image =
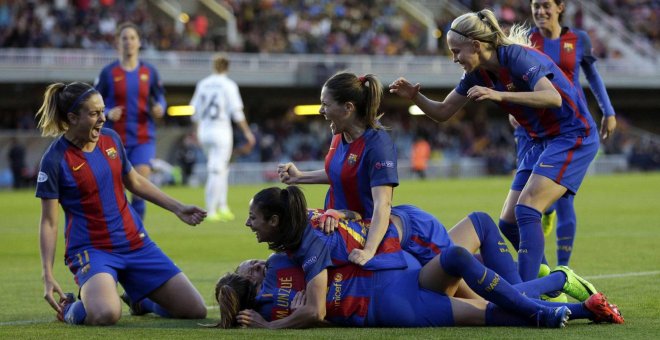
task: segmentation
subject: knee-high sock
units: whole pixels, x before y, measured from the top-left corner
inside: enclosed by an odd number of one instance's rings
[[[541,300],[537,300],[536,302],[542,305],[553,308],[564,306],[568,307],[571,312],[570,319],[592,319],[594,316],[592,312],[587,309],[583,303],[562,303],[545,301]]]
[[[554,272],[544,277],[520,283],[514,285],[515,288],[528,297],[538,299],[540,295],[554,292],[562,290],[566,280],[566,275],[561,272]]]
[[[500,219],[499,222],[499,228],[502,234],[513,246],[516,251],[518,251],[520,241],[520,237],[519,230],[517,223],[510,223]]]
[[[485,299],[496,304],[502,308],[510,312],[524,317],[531,318],[535,317],[538,312],[550,312],[550,308],[538,304],[523,295],[495,272],[485,267],[478,261],[464,248],[456,246],[450,246],[441,253],[440,258],[440,264],[445,272],[453,276],[462,277],[470,288]]]
[[[522,281],[528,281],[537,278],[540,264],[541,264],[544,252],[544,237],[541,224],[541,212],[533,208],[518,203],[515,208],[515,213],[520,232],[520,245],[518,251],[518,259],[519,271]]]
[[[568,265],[572,252],[574,240],[576,233],[576,216],[573,203],[574,197],[572,194],[567,197],[563,197],[556,201],[557,209],[557,216],[558,220],[556,233],[557,237],[557,259],[558,265]]]
[[[165,318],[170,318],[171,316],[165,309],[147,297],[139,302],[140,306],[140,308],[144,311],[153,313]]]
[[[67,307],[63,314],[64,316],[64,321],[69,324],[73,324],[77,325],[84,324],[84,321],[87,315],[86,311],[82,302],[79,300],[67,306]]]
[[[219,179],[218,186],[217,191],[218,189],[219,209],[223,210],[228,208],[227,194],[228,192],[228,182],[229,168],[227,167],[220,170],[219,175],[218,173]]]
[[[526,326],[531,324],[530,319],[521,316],[516,314],[513,314],[503,309],[492,303],[488,303],[486,310],[485,317],[485,322],[486,326]]]
[[[145,200],[138,196],[134,195],[132,197],[131,205],[136,212],[139,216],[141,220],[144,220],[144,218],[146,211],[146,204]]]
[[[516,284],[521,282],[517,267],[507,245],[500,234],[498,229],[491,217],[483,212],[474,212],[469,215],[480,241],[480,252],[485,266],[493,270],[507,280],[511,284]]]

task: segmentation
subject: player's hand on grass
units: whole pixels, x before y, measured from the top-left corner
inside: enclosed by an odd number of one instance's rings
[[[202,222],[207,216],[207,212],[203,209],[196,206],[190,205],[184,205],[178,210],[174,212],[181,220],[189,225],[194,226]]]
[[[349,261],[353,263],[357,264],[361,266],[365,265],[374,255],[376,253],[365,249],[353,249],[349,255]]]
[[[285,184],[289,185],[297,183],[302,174],[293,163],[290,162],[285,164],[278,164],[278,173],[280,181]]]
[[[268,322],[258,313],[251,309],[247,309],[239,312],[237,316],[237,320],[238,324],[245,328],[268,328]]]
[[[54,278],[44,278],[44,298],[54,310],[58,313],[63,313],[60,306],[60,302],[66,297],[64,293],[57,282]],[[59,298],[57,301],[55,298],[55,293],[59,294]]]

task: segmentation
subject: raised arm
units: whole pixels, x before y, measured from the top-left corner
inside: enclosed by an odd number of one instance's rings
[[[64,297],[64,293],[55,279],[52,271],[56,249],[58,228],[58,216],[59,208],[57,199],[41,199],[42,210],[40,222],[40,231],[39,235],[40,241],[40,251],[42,266],[42,279],[44,283],[44,298],[54,310],[60,313],[61,309],[58,303],[54,296],[55,293],[59,294],[60,299]]]
[[[302,171],[298,170],[294,163],[289,162],[285,164],[278,164],[278,174],[281,182],[288,185],[303,184],[328,184],[330,183],[327,175],[324,169],[309,171]]]
[[[123,181],[125,186],[130,192],[139,196],[163,208],[172,212],[184,222],[192,226],[201,223],[206,216],[206,211],[198,207],[191,205],[186,205],[173,198],[162,191],[147,179],[139,174],[135,169],[131,169],[129,173],[125,175]]]
[[[468,98],[459,94],[453,89],[442,102],[435,101],[428,98],[420,92],[421,87],[420,83],[413,85],[404,78],[399,78],[389,85],[389,91],[411,101],[416,105],[428,116],[436,122],[444,122],[450,118],[462,107],[468,102]]]

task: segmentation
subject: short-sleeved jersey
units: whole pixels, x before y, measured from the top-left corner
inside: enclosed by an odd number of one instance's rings
[[[310,281],[322,271],[330,267],[339,267],[349,263],[348,256],[353,249],[363,249],[366,240],[369,224],[363,221],[355,221],[339,220],[337,230],[330,234],[325,234],[322,230],[318,229],[319,221],[323,211],[319,210],[310,210],[308,216],[309,223],[304,232],[300,247],[290,254],[293,260],[300,265],[305,273],[305,280]],[[391,222],[373,258],[366,263],[363,267],[368,270],[376,270],[406,268],[406,264],[396,228]]]
[[[108,120],[105,126],[115,130],[121,137],[122,141],[127,148],[142,144],[155,142],[155,124],[150,112],[152,105],[159,102],[165,111],[166,105],[164,96],[165,92],[158,73],[155,67],[148,63],[141,61],[134,70],[128,71],[122,68],[118,60],[103,68],[96,82],[95,87],[102,96],[106,107],[106,112],[115,107],[120,106],[124,108],[121,118],[115,122]]]
[[[591,51],[592,47],[590,39],[587,33],[581,30],[564,27],[559,38],[555,39],[544,38],[537,27],[533,27],[530,33],[530,40],[536,49],[541,50],[555,62],[577,89],[584,98],[584,93],[580,81],[580,67],[588,75],[587,78],[591,89],[594,94],[603,113],[607,116],[611,116],[615,114],[608,95],[594,65],[596,60]]]
[[[237,84],[224,74],[211,74],[197,83],[194,94],[189,105],[194,106],[195,112],[191,119],[197,123],[200,130],[208,130],[218,133],[222,132],[227,133],[232,133],[231,121],[237,122],[245,120],[243,109],[243,102]]]
[[[497,74],[481,69],[465,74],[455,89],[457,93],[466,96],[469,89],[476,85],[488,87],[497,91],[522,92],[531,92],[540,79],[547,77],[562,97],[562,105],[558,108],[536,108],[505,102],[498,103],[505,111],[513,115],[518,122],[532,138],[541,138],[552,137],[569,133],[588,136],[596,126],[587,108],[584,98],[572,83],[552,60],[548,56],[533,48],[514,44],[507,46],[501,46],[497,48],[497,55],[501,66]]]
[[[266,263],[266,274],[259,292],[256,297],[255,310],[262,315],[265,319],[269,321],[281,319],[291,314],[290,304],[297,292],[304,290],[306,286],[304,275],[300,265],[297,264],[284,253],[274,253],[268,259]]]
[[[110,252],[124,252],[140,248],[151,243],[140,218],[132,209],[126,197],[122,180],[132,168],[118,135],[114,131],[103,128],[96,146],[92,152],[84,152],[62,136],[54,141],[46,151],[41,161],[36,192],[36,196],[45,199],[58,199],[65,213],[65,224],[64,233],[66,245],[65,258],[70,254],[78,253],[85,249],[92,248]]]
[[[325,203],[325,209],[348,209],[359,213],[366,218],[372,218],[374,206],[371,188],[377,186],[390,185],[394,187],[398,186],[397,161],[396,147],[387,132],[381,129],[375,129],[367,128],[362,136],[350,143],[345,142],[341,134],[334,135],[330,148],[325,160],[325,170],[330,182],[330,187],[327,193]]]

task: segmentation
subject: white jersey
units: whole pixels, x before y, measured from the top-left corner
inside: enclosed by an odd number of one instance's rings
[[[191,119],[198,124],[198,135],[224,134],[232,136],[232,130],[231,121],[237,122],[245,120],[243,109],[243,102],[237,84],[224,74],[212,74],[201,80],[197,83],[194,94],[191,100],[190,105],[194,107],[195,111]]]

